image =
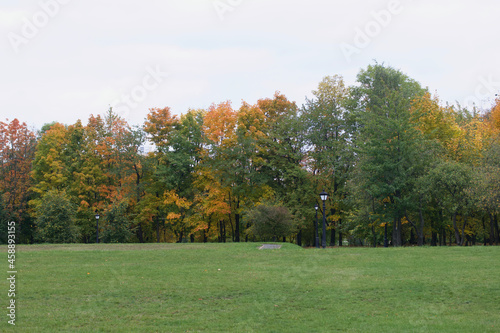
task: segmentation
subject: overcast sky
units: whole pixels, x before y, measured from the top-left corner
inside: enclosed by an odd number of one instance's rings
[[[237,109],[243,100],[253,105],[260,98],[272,97],[275,91],[280,91],[300,106],[324,76],[339,74],[351,85],[355,83],[358,71],[377,61],[401,70],[433,93],[437,92],[443,102],[467,104],[474,102],[481,108],[489,107],[500,90],[500,30],[497,23],[500,6],[499,0],[441,0],[437,1],[417,0],[348,1],[324,0],[66,0],[2,0],[0,6],[0,120],[17,118],[37,128],[53,120],[70,125],[80,118],[85,124],[90,114],[103,114],[111,106],[132,124],[141,125],[149,108],[170,106],[175,114],[185,113],[189,108],[207,108],[213,103],[231,100]]]

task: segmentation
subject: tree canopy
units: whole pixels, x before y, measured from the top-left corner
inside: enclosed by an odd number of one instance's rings
[[[460,245],[499,244],[498,218],[500,211],[500,98],[487,110],[480,112],[444,104],[416,81],[395,68],[375,63],[359,71],[356,84],[348,87],[340,75],[324,77],[304,105],[298,106],[280,92],[252,103],[243,101],[237,109],[230,101],[215,102],[206,109],[191,110],[176,116],[168,106],[151,108],[142,126],[133,127],[112,110],[69,125],[51,121],[37,132],[17,119],[0,123],[0,241],[6,241],[6,223],[12,220],[19,224],[20,242],[96,242],[96,211],[102,216],[99,231],[102,242],[221,242],[281,238],[310,246],[314,244],[315,203],[323,210],[319,194],[323,189],[329,193],[325,213],[330,244],[382,246],[384,238],[392,246],[456,243]],[[153,145],[154,151],[145,152],[145,145]]]

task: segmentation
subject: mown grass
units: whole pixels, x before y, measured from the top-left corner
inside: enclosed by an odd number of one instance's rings
[[[46,245],[17,247],[17,315],[15,329],[7,323],[7,280],[0,283],[4,313],[1,317],[0,331],[39,332],[342,332],[500,332],[500,247],[388,248],[361,248],[303,249],[288,243],[279,250],[258,250],[260,243],[237,244],[208,244]],[[2,247],[4,266],[7,273],[6,247]]]

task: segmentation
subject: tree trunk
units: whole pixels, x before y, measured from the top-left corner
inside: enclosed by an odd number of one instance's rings
[[[495,244],[498,245],[499,245],[500,237],[499,232],[498,217],[496,214],[494,218],[495,224]]]
[[[494,221],[494,217],[492,213],[489,213],[490,220],[490,224],[489,241],[489,245],[492,246],[495,239]]]
[[[465,244],[464,244],[465,238],[466,240],[465,235],[465,229],[467,222],[467,216],[465,216],[467,215],[463,216],[463,220],[464,220],[463,226],[461,232],[461,240],[462,244],[460,245],[467,245]]]
[[[388,237],[388,230],[387,221],[384,225],[384,248],[387,248],[389,246]]]
[[[139,227],[137,233],[138,238],[140,243],[144,243],[143,232],[142,227],[142,223],[139,223]]]
[[[218,225],[218,242],[221,243],[222,243],[222,221],[219,220]]]
[[[237,207],[235,215],[235,242],[240,242],[240,215],[239,213],[240,201],[238,198],[237,203]]]
[[[485,221],[485,217],[483,214],[482,220],[482,224],[484,232],[484,235],[488,234],[487,233],[486,225]],[[483,238],[483,245],[486,246],[487,244],[487,239],[485,235]],[[489,213],[488,214],[489,216]]]
[[[402,225],[401,216],[398,216],[398,231],[397,235],[398,239],[398,246],[402,246],[403,245],[402,232]]]
[[[226,243],[226,225],[222,220],[223,230],[223,243]]]
[[[240,242],[240,214],[236,213],[235,216],[235,242]]]
[[[342,220],[343,219],[339,219],[338,224],[338,230],[339,228],[338,237],[338,245],[339,247],[343,246],[343,238],[341,226]]]
[[[423,246],[425,241],[424,238],[424,224],[425,224],[422,206],[422,199],[420,196],[419,201],[419,217],[420,219],[417,231],[418,239],[418,246]]]
[[[334,245],[335,247],[335,242],[336,232],[335,228],[332,227],[331,230],[331,234],[330,241],[329,245],[333,247]]]
[[[446,234],[444,226],[443,210],[441,208],[439,211],[439,223],[440,241],[440,246],[446,246]]]
[[[462,243],[460,235],[460,230],[459,230],[457,225],[457,221],[456,216],[457,218],[457,214],[455,211],[452,215],[452,223],[454,230],[455,234],[456,244],[460,246]]]
[[[392,239],[392,246],[395,247],[397,246],[397,238],[396,234],[397,230],[397,220],[395,217],[393,222]]]
[[[372,224],[371,231],[372,229],[373,243],[373,247],[376,247],[377,245],[377,239],[375,231],[375,228]]]
[[[232,215],[230,212],[228,215],[229,219],[229,223],[231,228],[231,236],[233,243],[235,240],[235,234],[234,227],[232,221]]]
[[[393,225],[393,246],[397,247],[402,246],[402,242],[401,225],[401,218],[398,214],[397,218],[395,218]]]
[[[157,243],[161,242],[160,241],[160,234],[159,217],[157,216],[155,216],[156,225],[156,229]]]
[[[208,218],[208,224],[207,229],[204,229],[203,232],[203,242],[206,243],[208,242],[208,237],[207,235],[210,231],[212,219],[211,218],[211,214]]]
[[[433,219],[432,218],[430,222],[431,230],[431,246],[437,246],[438,239],[438,235],[435,229],[435,223]]]
[[[424,245],[423,244],[423,231],[421,228],[422,222],[420,221],[418,225],[413,222],[409,217],[407,213],[404,214],[406,218],[413,228],[409,231],[411,232],[410,239],[410,244],[412,245],[416,243],[420,246]],[[414,229],[417,235],[417,240],[415,243]],[[420,216],[420,220],[422,220],[422,216]]]

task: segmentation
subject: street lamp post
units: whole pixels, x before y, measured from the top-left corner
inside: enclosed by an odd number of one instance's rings
[[[326,248],[326,217],[325,213],[326,207],[326,200],[328,199],[328,195],[324,190],[322,191],[324,192],[320,193],[320,197],[323,203],[323,223],[322,232],[323,230],[322,239],[322,247],[325,248]]]
[[[96,211],[95,217],[96,221],[96,243],[99,243],[99,224],[98,224],[100,216],[97,210]]]
[[[318,208],[319,208],[318,204],[315,204],[315,207],[314,207],[316,211],[315,218],[315,222],[314,226],[315,232],[315,247],[318,248],[319,248],[319,243],[318,226]]]

